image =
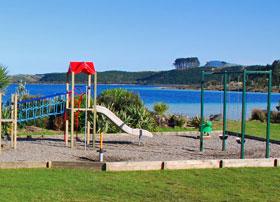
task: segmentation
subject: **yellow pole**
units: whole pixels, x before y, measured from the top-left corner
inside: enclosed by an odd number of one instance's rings
[[[96,105],[97,89],[97,71],[94,76],[94,114],[93,129],[93,148],[95,148],[95,144],[96,130],[97,113],[96,109]]]
[[[14,120],[14,108],[15,110],[14,101],[14,96],[12,93],[11,98],[12,103],[11,106],[11,119]],[[11,147],[13,147],[14,137],[14,121],[12,121],[11,126]]]
[[[103,135],[104,134],[100,133],[100,139],[99,143],[100,141],[99,150],[99,161],[102,162],[103,162],[103,154],[105,151],[103,149]]]
[[[17,147],[17,107],[18,97],[16,93],[14,96],[14,149],[18,148]]]
[[[0,152],[1,154],[2,145],[1,147],[2,141],[2,93],[0,93]]]
[[[75,147],[74,146],[74,98],[75,94],[74,96],[75,80],[75,75],[73,71],[72,73],[72,82],[71,86],[72,90],[71,97],[71,148]]]
[[[103,136],[101,132],[100,134],[100,151],[102,151],[103,147]]]
[[[68,95],[69,91],[69,84],[67,81],[66,86],[66,93],[67,91],[66,98],[66,109],[65,114],[66,112],[66,118],[67,116],[65,123],[65,142],[66,146],[68,146],[69,136],[69,119],[67,115],[68,114],[69,104],[69,93]]]
[[[88,75],[88,87],[87,98],[88,104],[87,102],[87,107],[90,108],[91,94],[91,75]],[[91,143],[90,142],[90,121],[87,121],[87,144]],[[88,113],[87,110],[86,113]]]

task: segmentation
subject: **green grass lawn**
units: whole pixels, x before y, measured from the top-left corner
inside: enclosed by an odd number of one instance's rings
[[[58,131],[45,129],[41,129],[41,131],[35,132],[29,132],[25,130],[20,129],[17,134],[20,137],[25,137],[30,135],[34,137],[43,136],[47,136],[62,135],[63,133],[63,131]]]
[[[266,131],[266,123],[265,123],[258,121],[247,121],[246,126],[246,134],[250,134],[255,136],[264,137],[265,139]],[[24,130],[19,130],[18,135],[19,136],[24,136],[31,135],[36,137],[37,136],[41,136],[62,135],[64,131],[56,131],[44,129],[41,130],[43,131],[37,132],[27,132]],[[191,131],[198,131],[198,129],[191,127],[187,128],[175,127],[174,128],[170,127],[158,127],[156,132],[170,132]],[[280,124],[271,123],[271,139],[280,140]],[[238,132],[240,133],[241,124],[240,121],[229,121],[227,122],[229,131]],[[217,121],[213,122],[213,130],[222,130],[222,122],[220,121]]]
[[[246,124],[246,134],[261,137],[266,137],[266,123],[265,123],[258,121],[247,121]],[[241,122],[239,121],[228,121],[227,124],[228,131],[236,132],[240,133],[241,131]],[[280,124],[271,123],[271,139],[280,140]],[[214,130],[222,130],[222,122],[214,122]]]
[[[171,128],[173,127],[158,127],[157,130],[157,132],[175,132],[190,131],[198,131],[198,129],[191,127],[187,128],[177,127]]]
[[[258,121],[247,121],[246,126],[246,134],[252,135],[260,137],[266,137],[266,123],[265,123]],[[170,132],[189,131],[198,131],[198,129],[194,128],[183,128],[177,127],[173,128],[161,127],[162,128],[158,128],[158,132]],[[280,140],[280,124],[271,123],[271,139]],[[241,132],[241,122],[239,121],[228,121],[227,123],[227,127],[229,131],[236,132]],[[213,130],[222,130],[222,122],[220,121],[217,121],[213,122]]]
[[[0,191],[1,201],[279,201],[280,195],[280,172],[279,168],[244,168],[240,169],[219,169],[191,170],[169,171],[133,172],[96,172],[88,170],[54,169],[36,169],[0,170]]]

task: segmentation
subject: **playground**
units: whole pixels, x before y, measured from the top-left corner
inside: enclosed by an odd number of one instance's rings
[[[240,145],[236,141],[236,137],[230,136],[227,141],[228,144],[227,151],[222,151],[222,142],[219,137],[219,133],[214,133],[210,139],[205,139],[205,152],[199,152],[199,139],[197,139],[198,133],[180,132],[181,133],[170,135],[161,135],[163,134],[156,135],[152,138],[143,138],[139,147],[138,138],[127,134],[110,134],[104,135],[104,148],[106,151],[104,154],[104,161],[108,161],[112,162],[117,161],[151,161],[174,160],[201,159],[236,159],[240,158]],[[75,145],[75,149],[70,149],[64,145],[63,135],[59,136],[47,136],[43,138],[32,138],[31,140],[24,138],[19,138],[16,150],[4,147],[0,158],[0,162],[11,161],[90,161],[99,162],[99,155],[97,151],[89,148],[85,151],[83,141],[79,142]],[[247,139],[246,144],[246,158],[265,158],[265,142]],[[280,145],[271,143],[271,158],[276,158],[280,156]],[[96,147],[99,148],[99,137],[97,140]]]
[[[135,201],[156,201],[187,200],[198,201],[203,200],[222,201],[226,200],[233,201],[239,200],[243,201],[264,199],[274,201],[279,198],[278,188],[279,164],[280,148],[278,130],[279,124],[270,123],[269,117],[266,123],[248,122],[245,117],[246,105],[246,89],[243,90],[242,109],[242,120],[235,122],[227,120],[226,112],[227,100],[227,80],[224,79],[224,92],[222,121],[216,122],[204,119],[204,81],[202,72],[201,93],[201,120],[198,120],[198,127],[189,131],[153,132],[139,128],[131,127],[109,108],[97,104],[96,97],[97,75],[92,62],[77,62],[70,63],[66,85],[66,91],[46,96],[24,99],[19,99],[18,94],[12,95],[9,105],[0,105],[0,127],[9,125],[10,136],[0,140],[1,149],[0,160],[1,194],[5,196],[7,201],[25,200],[52,201],[101,201],[118,201],[122,200]],[[36,134],[36,126],[29,126],[30,133],[19,128],[20,124],[51,116],[58,116],[63,117],[64,131],[42,131],[46,134]],[[97,114],[102,114],[125,133],[106,134],[98,124]],[[82,72],[88,75],[86,84],[81,87],[75,84],[75,76]],[[268,99],[267,110],[270,111],[270,88],[268,88]],[[2,110],[10,113],[2,119]],[[139,170],[155,170],[144,172],[131,172]],[[79,118],[81,114],[85,117],[82,123]],[[266,168],[242,168],[244,167],[268,167]],[[94,83],[92,88],[91,79],[94,75]],[[111,173],[114,171],[131,171],[125,172]],[[173,169],[193,169],[187,171]],[[263,72],[270,76],[272,72]],[[91,172],[101,170],[107,172]],[[224,78],[229,74],[224,72]],[[245,71],[244,75],[251,73]]]
[[[104,106],[98,105],[96,100],[97,88],[97,74],[93,62],[70,62],[69,68],[67,74],[66,91],[46,96],[26,99],[18,100],[18,94],[12,94],[10,105],[1,107],[10,109],[10,117],[2,119],[0,115],[0,124],[7,123],[11,124],[11,134],[10,139],[2,140],[0,162],[15,161],[88,161],[92,162],[137,161],[154,161],[200,159],[277,158],[280,156],[280,145],[278,140],[270,140],[271,132],[270,116],[271,78],[271,71],[216,72],[206,72],[202,71],[201,80],[201,115],[202,119],[201,123],[196,131],[175,132],[166,134],[162,134],[152,133],[146,130],[139,128],[132,128],[123,121],[113,112]],[[266,134],[261,138],[248,138],[251,134],[247,135],[246,130],[246,80],[250,74],[264,75],[268,75],[268,81],[267,112],[268,110],[267,123],[265,128]],[[204,113],[205,109],[204,104],[204,84],[205,76],[222,75],[222,79],[224,90],[222,103],[223,109],[222,117],[223,117],[219,131],[213,129],[213,122],[205,120]],[[241,132],[233,131],[228,129],[227,109],[228,99],[227,95],[228,91],[229,75],[238,74],[243,77],[242,108],[242,121],[235,124],[240,124]],[[18,131],[18,124],[50,116],[56,116],[58,115],[63,116],[64,125],[64,133],[60,135],[25,137],[17,135]],[[125,133],[123,134],[104,134],[101,128],[97,131],[97,113],[105,116]],[[87,75],[84,85],[76,85],[75,81],[76,75],[83,73]],[[85,115],[83,124],[79,120],[81,114]],[[77,129],[83,125],[83,133]],[[255,130],[251,130],[250,133],[255,133]],[[94,81],[92,86],[92,77],[94,77]],[[272,128],[274,132],[277,129]]]

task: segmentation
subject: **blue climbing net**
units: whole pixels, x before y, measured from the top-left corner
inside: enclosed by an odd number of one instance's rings
[[[28,99],[24,100],[18,102],[18,122],[23,122],[37,119],[47,117],[53,115],[59,115],[64,114],[66,105],[66,97],[67,93],[66,92],[64,93],[58,93],[46,96],[35,98]]]

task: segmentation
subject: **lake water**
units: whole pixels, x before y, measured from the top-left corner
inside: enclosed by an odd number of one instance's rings
[[[156,86],[132,85],[112,85],[100,84],[98,87],[98,94],[107,89],[118,88],[124,88],[132,92],[139,94],[143,100],[148,109],[152,109],[154,104],[158,102],[163,102],[169,105],[169,113],[181,114],[191,116],[199,115],[200,111],[200,90],[188,90],[164,89]],[[218,91],[205,91],[205,115],[208,116],[211,114],[217,114],[222,112],[223,93]],[[27,89],[31,95],[47,95],[57,93],[65,92],[65,84],[28,84]],[[229,92],[228,102],[228,115],[230,119],[241,119],[241,108],[242,96],[241,92]],[[267,95],[264,93],[253,93],[247,92],[247,119],[250,116],[252,109],[257,108],[266,109],[266,105]],[[3,100],[5,101],[10,98],[11,93],[14,93],[17,85],[13,84],[6,89],[5,95]],[[272,109],[274,110],[280,100],[280,94],[272,93]]]

